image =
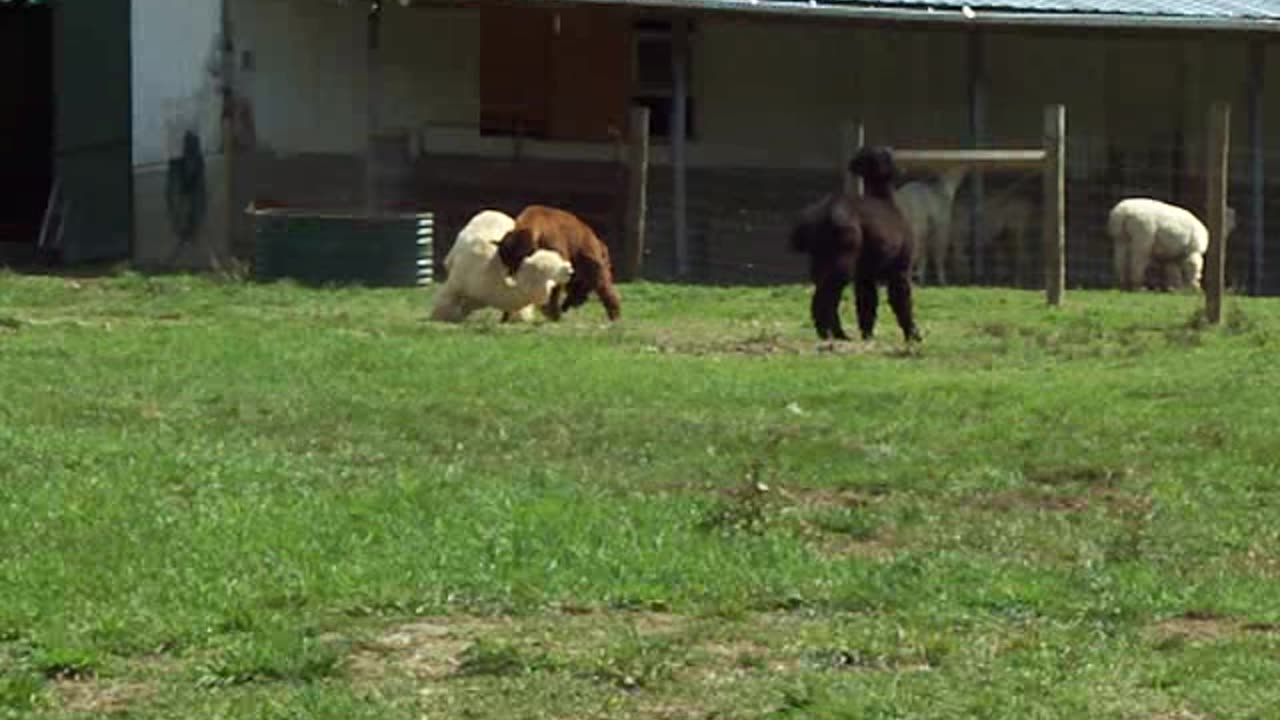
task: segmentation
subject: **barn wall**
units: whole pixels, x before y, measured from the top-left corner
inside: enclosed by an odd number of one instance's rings
[[[227,253],[225,181],[222,148],[220,81],[222,0],[191,0],[179,4],[168,0],[134,0],[132,9],[133,83],[134,262],[143,265],[205,266],[211,252]],[[185,134],[191,132],[198,140],[204,165],[203,188],[192,186],[190,197],[199,196],[206,209],[187,246],[179,252],[179,240],[167,198],[171,162],[183,156]]]
[[[689,147],[691,242],[704,279],[762,256],[783,264],[770,249],[803,199],[836,181],[843,122],[862,120],[870,140],[901,146],[954,147],[968,140],[968,38],[963,30],[891,26],[875,27],[717,15],[697,18],[691,51],[696,134]],[[1025,146],[1039,143],[1045,104],[1061,102],[1068,106],[1069,245],[1075,274],[1069,282],[1105,283],[1107,256],[1101,229],[1106,210],[1119,194],[1151,193],[1194,205],[1203,201],[1204,114],[1212,98],[1225,94],[1236,105],[1233,204],[1244,209],[1247,145],[1244,85],[1247,43],[1239,38],[986,29],[988,144]],[[366,142],[365,22],[360,7],[310,0],[228,0],[237,8],[238,84],[252,119],[252,143],[240,170],[253,166],[248,200],[333,207],[360,204],[364,193],[363,154]],[[404,167],[400,204],[435,202],[421,179],[433,156],[454,164],[468,157],[485,158],[472,176],[479,203],[486,181],[508,195],[519,190],[502,185],[533,161],[546,160],[615,163],[620,154],[617,145],[480,136],[480,13],[475,8],[407,7],[387,3],[382,41],[381,148]],[[654,277],[670,268],[670,183],[666,143],[653,143],[649,252]],[[987,195],[1022,194],[1038,204],[1038,183],[1033,174],[987,173]],[[1280,62],[1269,52],[1269,106],[1280,96]],[[1267,124],[1268,147],[1280,149],[1280,123]],[[1271,152],[1267,167],[1280,170],[1280,153]],[[1027,245],[1035,245],[1039,229],[1032,226]]]

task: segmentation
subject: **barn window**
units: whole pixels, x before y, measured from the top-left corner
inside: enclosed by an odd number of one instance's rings
[[[675,75],[672,59],[673,33],[670,21],[645,20],[636,24],[633,35],[633,103],[650,108],[650,135],[656,138],[671,138],[670,120],[675,90]],[[695,133],[695,105],[691,90],[691,75],[692,57],[685,65],[686,119],[685,138],[692,138]]]

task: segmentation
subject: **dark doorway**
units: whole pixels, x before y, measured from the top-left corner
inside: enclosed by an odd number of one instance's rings
[[[54,92],[53,83],[53,34],[52,11],[47,3],[35,5],[20,2],[0,3],[0,243],[36,243],[53,176]]]
[[[131,0],[63,0],[53,5],[55,116],[55,171],[59,187],[60,243],[54,248],[63,264],[73,264],[128,259],[132,245],[132,111]]]

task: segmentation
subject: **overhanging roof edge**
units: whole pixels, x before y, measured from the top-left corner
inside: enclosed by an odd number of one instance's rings
[[[975,27],[1015,26],[1107,29],[1120,30],[1171,30],[1256,33],[1280,33],[1280,19],[1258,18],[1233,18],[1208,16],[1102,13],[987,11],[975,10],[970,17],[958,9],[925,9],[811,2],[782,2],[775,0],[571,0],[572,4],[620,5],[640,7],[802,17],[834,18],[946,24]]]

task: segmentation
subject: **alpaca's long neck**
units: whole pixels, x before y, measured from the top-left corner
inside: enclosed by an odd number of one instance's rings
[[[961,167],[947,170],[940,176],[940,187],[945,196],[950,199],[954,197],[969,168]]]
[[[876,183],[864,182],[864,194],[868,196],[880,198],[889,201],[893,201],[894,197],[894,189],[891,183],[886,182],[882,183]]]

